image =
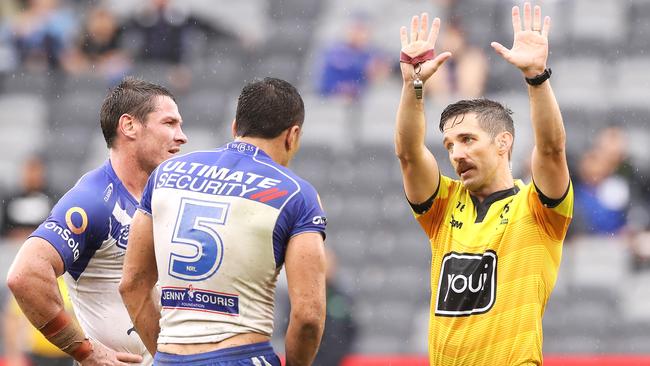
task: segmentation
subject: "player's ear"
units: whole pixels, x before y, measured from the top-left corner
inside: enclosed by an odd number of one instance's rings
[[[136,139],[136,130],[137,130],[135,118],[128,114],[124,114],[119,117],[117,129],[118,129],[118,134],[121,134],[131,139]]]
[[[235,138],[237,137],[237,130],[236,121],[234,118],[231,124],[231,129],[232,137]]]
[[[301,133],[301,127],[297,125],[292,126],[286,130],[285,143],[285,147],[287,151],[289,151],[293,150],[298,146],[299,140]]]

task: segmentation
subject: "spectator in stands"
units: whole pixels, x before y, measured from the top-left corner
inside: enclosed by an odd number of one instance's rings
[[[99,72],[110,84],[114,84],[123,78],[130,68],[130,60],[120,47],[119,43],[121,31],[116,18],[108,9],[100,6],[91,8],[86,19],[76,45],[69,50],[64,59],[65,70],[72,74],[83,74]]]
[[[9,72],[15,69],[18,64],[17,57],[13,43],[13,32],[11,28],[11,25],[19,13],[19,9],[18,0],[5,0],[0,2],[0,73]]]
[[[138,61],[167,63],[174,66],[170,71],[169,78],[175,88],[181,90],[187,89],[191,82],[191,73],[187,66],[188,60],[188,51],[191,32],[197,31],[203,33],[211,40],[226,39],[238,39],[236,35],[228,30],[219,27],[212,23],[208,23],[193,15],[184,8],[173,4],[168,0],[150,0],[146,6],[124,25],[125,31],[134,32],[141,36],[142,46],[136,56]]]
[[[617,126],[610,126],[600,131],[596,137],[592,146],[578,159],[578,174],[575,184],[575,220],[574,229],[576,233],[608,235],[618,234],[623,231],[627,223],[627,215],[632,199],[632,183],[635,178],[635,170],[628,158],[627,147],[627,140],[624,129]]]
[[[21,65],[29,71],[40,71],[60,68],[62,54],[70,47],[76,29],[76,23],[73,13],[59,4],[58,0],[26,0],[24,9],[14,18],[10,28],[16,52]]]
[[[441,36],[441,44],[439,49],[450,51],[455,56],[447,61],[434,75],[427,84],[427,94],[435,98],[437,102],[446,105],[452,100],[477,98],[483,95],[487,78],[487,58],[482,49],[469,45],[459,23],[452,23]]]
[[[322,67],[318,72],[320,79],[318,87],[320,94],[327,96],[337,95],[352,100],[359,99],[370,82],[381,80],[387,76],[390,70],[389,64],[384,54],[370,43],[369,37],[370,33],[369,19],[366,14],[358,13],[353,15],[346,26],[344,39],[335,42],[324,50],[322,57],[323,63]]]
[[[336,255],[331,248],[326,247],[326,318],[324,331],[319,351],[313,364],[315,366],[336,366],[341,365],[346,355],[351,353],[356,338],[357,330],[352,311],[353,303],[351,296],[338,284],[336,278],[337,260]]]
[[[2,220],[0,226],[0,235],[6,239],[22,243],[25,239],[40,223],[46,219],[53,205],[52,195],[48,192],[45,175],[45,165],[39,156],[32,156],[25,161],[22,170],[22,178],[21,185],[18,191],[9,195],[2,200],[0,207]]]

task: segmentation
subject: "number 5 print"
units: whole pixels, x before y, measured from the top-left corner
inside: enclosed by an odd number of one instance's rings
[[[172,248],[169,260],[169,274],[173,277],[190,281],[198,281],[211,277],[218,270],[223,258],[223,243],[217,231],[218,226],[225,224],[229,207],[227,203],[204,201],[192,199],[182,198],[178,215],[172,239]]]

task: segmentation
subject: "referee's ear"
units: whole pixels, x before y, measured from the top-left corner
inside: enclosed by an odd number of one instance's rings
[[[137,129],[134,117],[126,113],[121,115],[118,121],[117,129],[118,135],[124,135],[128,139],[136,139]]]

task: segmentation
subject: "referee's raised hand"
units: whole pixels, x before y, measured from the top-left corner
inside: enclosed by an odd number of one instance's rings
[[[548,35],[551,21],[549,16],[545,17],[542,23],[541,6],[535,6],[533,11],[531,11],[531,3],[525,2],[523,12],[523,28],[519,7],[515,5],[512,9],[512,21],[514,32],[514,40],[511,50],[496,42],[492,42],[491,45],[499,55],[522,71],[525,77],[531,78],[545,71],[548,54]]]
[[[429,30],[429,17],[427,13],[422,13],[421,16],[413,16],[411,22],[409,35],[405,26],[400,27],[401,52],[411,58],[415,58],[433,50],[440,30],[440,19],[436,17],[433,21]],[[451,56],[451,52],[444,52],[420,64],[419,75],[420,80],[425,81],[432,76],[441,65]],[[400,62],[403,79],[405,82],[414,81],[416,66],[406,62]]]

